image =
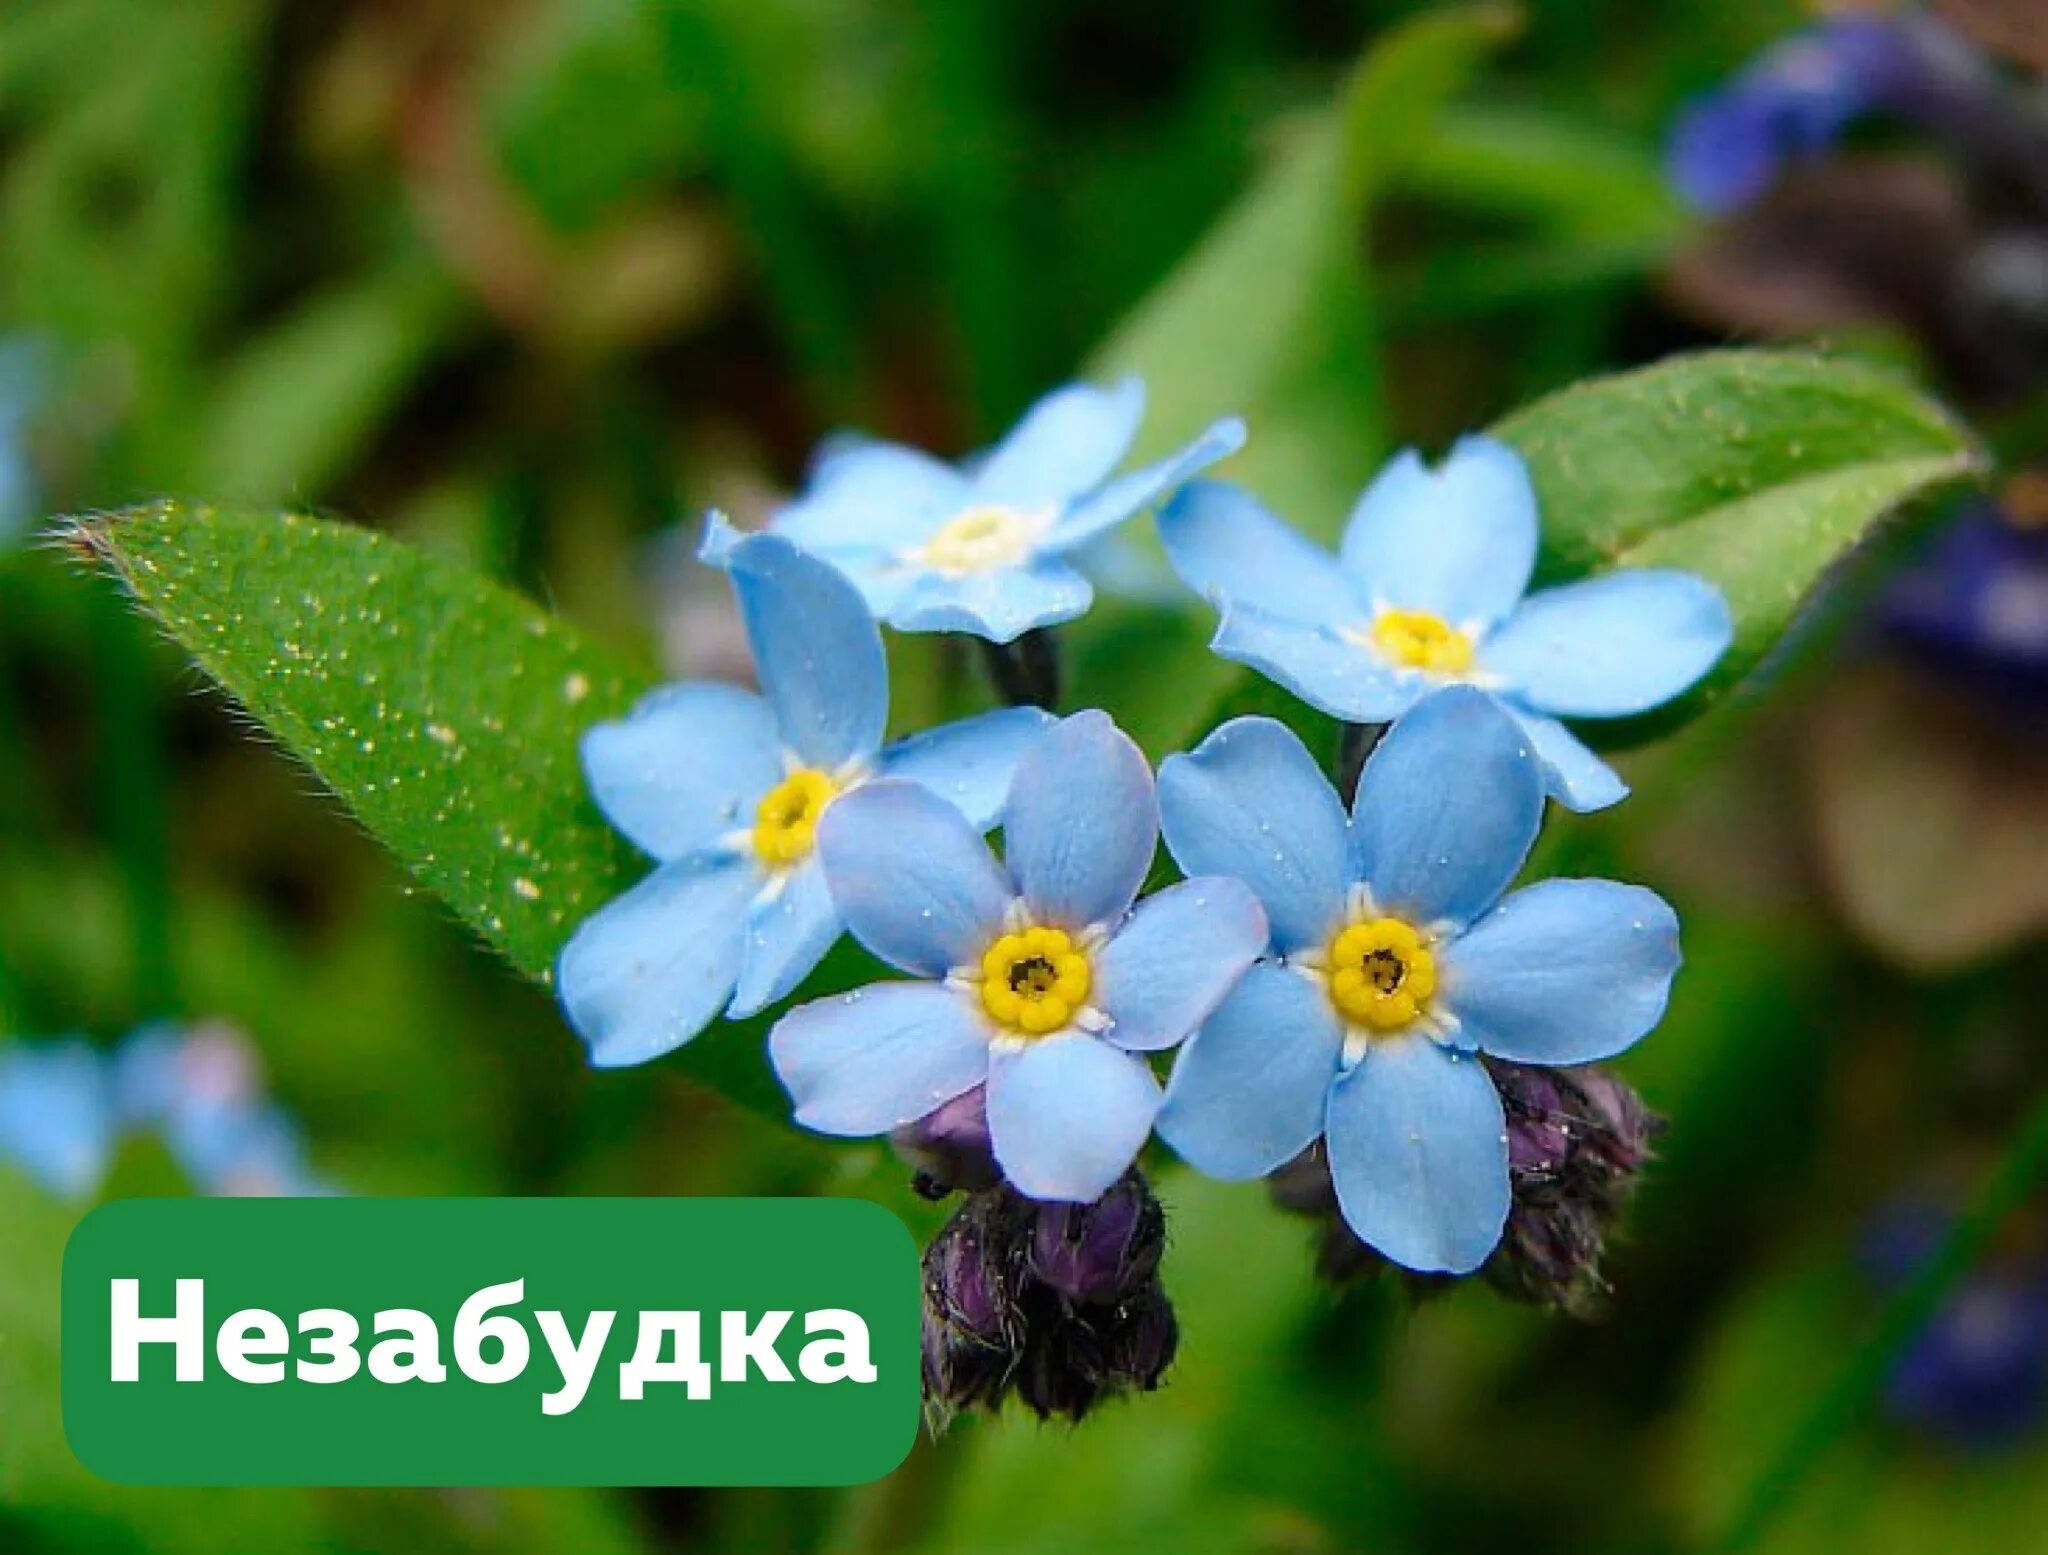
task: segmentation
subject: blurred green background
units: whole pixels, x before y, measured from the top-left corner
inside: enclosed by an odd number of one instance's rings
[[[25,440],[41,516],[171,495],[346,515],[504,578],[682,675],[745,672],[734,623],[676,527],[710,503],[762,516],[826,431],[854,424],[956,454],[992,437],[1040,390],[1096,363],[1148,368],[1160,443],[1217,409],[1253,417],[1243,477],[1308,528],[1333,529],[1349,490],[1401,442],[1431,446],[1573,379],[1723,338],[1672,312],[1657,278],[1696,230],[1663,186],[1661,142],[1676,108],[1806,16],[1787,0],[1554,0],[1460,15],[1465,41],[1388,66],[1360,123],[1332,114],[1358,59],[1429,6],[1358,0],[930,0],[10,0],[0,12],[0,334],[34,341],[38,386]],[[1894,558],[1872,554],[1752,695],[1627,765],[1639,797],[1611,814],[1557,826],[1549,867],[1647,881],[1680,906],[1688,961],[1669,1020],[1621,1067],[1674,1125],[1609,1271],[1616,1292],[1589,1325],[1514,1307],[1476,1287],[1417,1307],[1378,1287],[1336,1296],[1313,1283],[1306,1232],[1244,1187],[1165,1173],[1183,1357],[1168,1387],[1069,1429],[1018,1418],[961,1423],[883,1483],[850,1491],[144,1491],[98,1484],[70,1458],[57,1423],[54,1289],[63,1236],[81,1212],[0,1168],[0,1549],[430,1551],[1252,1551],[2048,1551],[2048,1433],[1968,1446],[1886,1409],[1887,1377],[1916,1314],[1859,1251],[1902,1195],[2032,1201],[1988,1232],[1984,1259],[2012,1258],[2043,1198],[2029,1112],[2047,1081],[2048,770],[2025,739],[1870,711],[1896,670],[1858,636],[1855,601]],[[117,598],[29,526],[0,550],[0,1038],[83,1032],[109,1042],[147,1017],[227,1017],[253,1037],[322,1174],[360,1193],[876,1193],[910,1206],[881,1148],[825,1144],[726,1105],[664,1066],[594,1074],[546,996],[491,960]],[[1117,602],[1075,634],[1078,682],[1156,746],[1187,698],[1174,674],[1207,630],[1196,611]],[[922,643],[899,650],[899,718],[949,697],[949,660]],[[1269,362],[1270,322],[1336,298],[1311,361]],[[134,1146],[104,1191],[164,1191],[165,1164]],[[1269,403],[1317,432],[1316,452],[1257,443]],[[1925,767],[1931,743],[1974,752],[1962,776]],[[1856,343],[1910,361],[1909,341]]]

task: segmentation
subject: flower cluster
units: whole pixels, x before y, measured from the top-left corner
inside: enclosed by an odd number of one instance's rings
[[[927,1255],[926,1384],[938,1408],[988,1405],[1014,1392],[1041,1413],[1078,1414],[1101,1396],[1158,1382],[1177,1334],[1155,1277],[1164,1224],[1136,1165],[1153,1134],[1196,1167],[1223,1178],[1263,1177],[1313,1154],[1347,1234],[1405,1270],[1464,1275],[1506,1256],[1495,1282],[1533,1299],[1575,1305],[1643,1152],[1644,1115],[1625,1088],[1595,1070],[1658,1023],[1678,964],[1676,916],[1649,890],[1597,880],[1548,880],[1512,892],[1552,796],[1579,810],[1616,803],[1626,787],[1561,721],[1637,714],[1692,687],[1731,641],[1730,612],[1713,586],[1682,572],[1623,571],[1528,594],[1538,548],[1538,497],[1518,454],[1501,442],[1468,437],[1436,472],[1404,454],[1360,498],[1337,557],[1324,556],[1235,487],[1188,479],[1243,437],[1228,420],[1161,462],[1112,478],[1136,430],[1142,393],[1060,389],[966,472],[872,441],[835,447],[768,532],[742,535],[714,516],[702,551],[736,589],[763,690],[675,685],[587,735],[583,754],[598,804],[657,864],[644,882],[584,923],[560,959],[561,999],[597,1064],[637,1063],[686,1042],[720,1013],[750,1015],[795,990],[843,930],[900,977],[801,1003],[774,1023],[767,1052],[803,1126],[831,1135],[892,1137],[930,1195],[970,1194]],[[1267,718],[1234,719],[1157,770],[1105,712],[1010,707],[885,745],[887,687],[878,628],[968,630],[1011,655],[1087,605],[1087,588],[1061,557],[1152,504],[1175,570],[1223,615],[1214,646],[1345,722],[1383,732],[1347,805],[1294,732]],[[1182,878],[1150,889],[1161,837]]]
[[[136,1134],[156,1135],[200,1193],[223,1196],[310,1196],[331,1191],[309,1170],[295,1121],[265,1096],[257,1056],[242,1035],[223,1025],[207,1024],[183,1028],[144,1026],[111,1051],[77,1038],[0,1046],[0,1160],[15,1166],[50,1191],[71,1199],[88,1199],[97,1192],[123,1138]]]

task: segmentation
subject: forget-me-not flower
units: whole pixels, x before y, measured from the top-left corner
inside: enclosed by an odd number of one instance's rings
[[[1411,449],[1393,460],[1358,499],[1336,558],[1305,540],[1235,486],[1203,481],[1187,486],[1159,517],[1161,536],[1181,578],[1222,610],[1214,651],[1253,667],[1334,717],[1361,724],[1389,723],[1435,689],[1462,682],[1496,693],[1513,711],[1543,765],[1550,792],[1575,811],[1599,810],[1627,795],[1624,782],[1568,730],[1559,717],[1613,717],[1639,713],[1676,697],[1709,670],[1733,639],[1730,613],[1718,590],[1695,575],[1671,570],[1624,569],[1526,595],[1540,537],[1536,494],[1521,456],[1502,442],[1476,436],[1462,439],[1441,467],[1431,471]]]
[[[649,1061],[691,1039],[724,1009],[737,1018],[787,996],[819,962],[843,929],[814,850],[819,821],[849,792],[880,776],[919,783],[979,829],[994,825],[1019,754],[1049,719],[1035,708],[1002,709],[926,732],[883,748],[889,685],[880,634],[857,590],[833,569],[777,535],[739,537],[721,529],[716,551],[735,588],[763,692],[714,683],[683,683],[654,691],[626,719],[597,725],[584,737],[582,755],[592,793],[609,820],[659,864],[647,879],[585,921],[561,955],[557,980],[565,1009],[599,1067]]]
[[[1340,1208],[1354,1234],[1394,1261],[1420,1271],[1470,1272],[1495,1249],[1511,1204],[1503,1103],[1480,1055],[1533,1065],[1580,1065],[1626,1050],[1660,1019],[1680,957],[1673,911],[1649,890],[1600,880],[1550,879],[1503,897],[1538,833],[1544,800],[1539,770],[1522,730],[1486,695],[1457,687],[1434,695],[1393,726],[1367,762],[1350,816],[1297,737],[1273,720],[1239,718],[1161,768],[1160,792],[1166,844],[1184,870],[1240,877],[1265,906],[1272,947],[1180,1053],[1157,1125],[1163,1139],[1201,1170],[1230,1180],[1266,1175],[1323,1138]]]
[[[962,632],[1005,644],[1027,631],[1079,617],[1092,603],[1092,586],[1068,560],[1074,551],[1101,537],[1243,444],[1244,425],[1234,417],[1216,422],[1175,454],[1112,479],[1137,434],[1146,402],[1143,384],[1130,378],[1109,389],[1071,384],[1041,398],[1003,440],[979,459],[959,468],[907,447],[863,438],[842,438],[826,445],[802,494],[773,518],[770,528],[838,567],[857,584],[875,615],[898,630]]]
[[[116,1110],[125,1128],[155,1131],[196,1188],[213,1196],[321,1196],[334,1191],[307,1163],[302,1133],[296,1120],[266,1094],[259,1056],[240,1032],[216,1022],[185,1028],[153,1024],[136,1032],[111,1056],[110,1077]]]
[[[1266,944],[1266,921],[1250,891],[1235,879],[1192,878],[1133,905],[1155,854],[1159,818],[1152,772],[1138,748],[1101,712],[1083,712],[1052,727],[1019,763],[1004,816],[1005,859],[998,863],[971,824],[927,792],[905,783],[878,783],[834,807],[819,830],[825,870],[851,931],[876,955],[923,981],[886,982],[805,1005],[785,1016],[771,1034],[770,1055],[804,1125],[828,1134],[885,1134],[984,1084],[992,1154],[1013,1187],[1035,1199],[1091,1203],[1120,1178],[1150,1132],[1161,1092],[1144,1055],[1179,1043],[1213,1010]]]
[[[1925,73],[1912,24],[1907,19],[1865,12],[1832,17],[1775,45],[1722,88],[1689,104],[1673,131],[1668,154],[1668,174],[1680,196],[1700,211],[1723,214],[1765,193],[1789,159],[1814,157],[1830,149],[1853,119],[1907,93]]]
[[[113,1050],[100,1049],[79,1038],[0,1047],[0,1159],[11,1162],[52,1192],[69,1199],[86,1199],[97,1193],[121,1140],[138,1132],[157,1135],[196,1189],[208,1195],[304,1196],[331,1191],[307,1166],[299,1130],[289,1115],[266,1096],[254,1052],[239,1034],[215,1024],[183,1029],[159,1025],[142,1028]]]

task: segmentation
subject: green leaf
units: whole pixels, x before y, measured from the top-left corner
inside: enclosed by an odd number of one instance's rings
[[[1705,682],[1647,723],[1613,726],[1625,741],[1644,732],[1662,732],[1698,712],[1752,670],[1784,633],[1830,570],[1901,506],[1975,471],[1980,457],[1966,431],[1901,377],[1862,363],[1808,354],[1724,351],[1677,358],[1648,368],[1572,386],[1511,416],[1492,429],[1526,456],[1542,504],[1543,538],[1538,582],[1552,582],[1624,567],[1671,567],[1698,573],[1721,587],[1735,616],[1735,644]]]
[[[256,515],[167,502],[77,524],[75,543],[113,570],[167,633],[469,925],[520,970],[547,984],[558,950],[583,918],[638,880],[648,869],[589,802],[576,746],[591,722],[623,714],[652,683],[650,675],[508,589],[365,529],[303,517]],[[754,1025],[721,1026],[684,1050],[685,1065],[750,1105],[776,1106]]]

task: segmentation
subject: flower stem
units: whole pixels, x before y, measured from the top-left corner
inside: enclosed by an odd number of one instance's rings
[[[1704,1547],[1718,1555],[1733,1555],[1755,1548],[1778,1516],[1787,1508],[1833,1444],[1864,1415],[1902,1349],[1919,1333],[1988,1247],[2013,1209],[2048,1185],[2048,1094],[2042,1095],[1965,1213],[1953,1226],[1934,1254],[1887,1303],[1870,1333],[1823,1392],[1772,1463],[1753,1482],[1720,1536]]]
[[[1061,668],[1057,639],[1051,630],[1042,628],[1029,631],[1008,644],[982,641],[988,675],[1001,701],[1012,706],[1034,706],[1050,711],[1056,709],[1061,689]]]

